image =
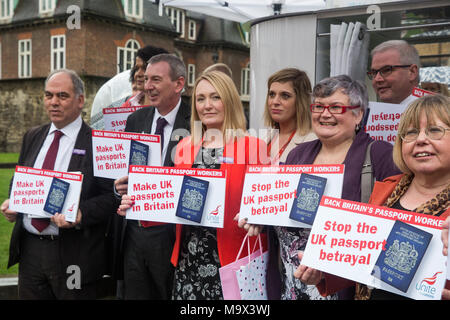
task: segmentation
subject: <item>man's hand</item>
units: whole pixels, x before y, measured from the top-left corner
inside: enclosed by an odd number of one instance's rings
[[[2,204],[0,208],[2,212],[2,213],[9,222],[15,222],[17,217],[17,212],[13,211],[9,209],[9,203],[10,199],[6,199]]]
[[[81,223],[82,214],[80,210],[78,210],[76,220],[75,222],[70,222],[66,221],[65,216],[64,214],[57,213],[51,217],[51,221],[56,224],[59,228],[72,228]]]
[[[127,194],[128,184],[128,176],[124,176],[124,177],[117,179],[114,181],[114,185],[116,192],[122,196]]]
[[[121,203],[117,210],[117,214],[121,216],[126,216],[126,211],[133,206],[135,202],[133,201],[131,196],[127,195],[123,195],[122,198]]]

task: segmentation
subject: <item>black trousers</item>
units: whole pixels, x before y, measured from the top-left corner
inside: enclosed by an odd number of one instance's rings
[[[67,280],[71,273],[67,273],[62,266],[59,251],[59,243],[58,239],[52,239],[31,234],[23,230],[24,234],[21,241],[21,252],[19,264],[19,272],[18,289],[19,299],[30,300],[85,300],[96,299],[97,283],[85,284],[81,284],[81,288],[70,288],[67,284]]]
[[[146,228],[139,226],[138,222],[134,220],[128,220],[127,222],[124,246],[124,298],[127,300],[138,300],[142,299],[151,300],[168,300],[171,298],[173,282],[174,269],[170,261],[175,239],[175,225],[169,224],[154,226]]]

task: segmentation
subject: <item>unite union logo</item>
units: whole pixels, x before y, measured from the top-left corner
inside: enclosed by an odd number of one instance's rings
[[[436,291],[435,284],[437,280],[439,274],[443,273],[441,272],[436,272],[433,276],[424,278],[416,284],[416,290],[421,294],[428,297],[433,298],[434,298]]]
[[[209,213],[207,216],[207,220],[213,223],[219,223],[220,219],[219,214],[219,209],[221,206],[222,205],[218,205],[215,209],[210,212]]]

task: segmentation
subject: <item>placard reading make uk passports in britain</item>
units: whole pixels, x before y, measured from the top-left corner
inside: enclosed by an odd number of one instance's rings
[[[341,198],[344,172],[344,165],[298,165],[264,166],[251,165],[247,167],[240,208],[239,219],[247,218],[250,224],[311,228],[322,195]]]
[[[34,217],[43,217],[48,218],[58,212],[65,215],[66,222],[75,222],[78,209],[83,177],[82,173],[76,172],[63,172],[19,166],[16,167],[11,190],[9,206],[11,210],[31,215]]]
[[[138,166],[130,166],[128,185],[128,193],[136,203],[127,211],[126,218],[128,219],[203,226],[221,228],[223,227],[226,189],[226,172],[222,170],[189,168]]]
[[[122,132],[117,132],[97,130],[92,130],[93,157],[94,169],[94,176],[113,179],[117,179],[128,175],[128,169],[131,161],[139,161],[139,164],[144,163],[147,157],[146,165],[161,166],[161,157],[160,136],[156,135]],[[143,145],[148,146],[148,153],[146,149]]]
[[[446,281],[446,258],[442,253],[443,245],[441,239],[441,233],[444,220],[438,217],[335,198],[323,196],[310,233],[301,264],[318,270],[383,290],[414,299],[425,300],[439,300]]]

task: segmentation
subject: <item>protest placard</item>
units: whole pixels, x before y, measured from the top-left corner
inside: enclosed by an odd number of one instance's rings
[[[106,131],[124,131],[125,129],[127,119],[130,114],[144,107],[145,106],[133,106],[129,107],[105,108],[102,110],[104,122],[104,127]]]
[[[45,208],[55,204],[55,208],[62,208],[59,213],[65,214],[65,221],[74,222],[77,214],[83,177],[82,173],[73,173],[63,172],[19,166],[16,167],[11,190],[9,208],[14,211],[23,213],[39,217],[50,217],[54,214],[48,213],[53,211],[49,211]],[[66,193],[59,188],[55,181],[64,184]],[[49,198],[49,192],[51,188],[56,191]]]
[[[147,161],[147,165],[160,166],[161,164],[160,135],[154,135],[123,132],[119,132],[98,130],[92,130],[93,159],[94,167],[94,176],[115,179],[122,177],[127,175],[130,162],[130,147],[132,140],[137,141],[148,146],[149,148],[147,153],[148,157]]]
[[[170,167],[142,166],[130,166],[128,185],[128,193],[136,203],[127,211],[126,218],[129,219],[171,223],[194,225],[200,225],[210,227],[223,228],[225,202],[226,174],[224,170],[204,169],[197,169],[193,168],[185,169]],[[180,205],[180,196],[183,201],[182,196],[186,196],[190,200],[203,205],[202,215],[198,222],[188,219],[185,214],[177,216],[177,209]],[[208,189],[206,195],[206,199],[198,199],[202,197],[198,193],[192,194],[181,195],[181,193],[185,176],[191,177],[208,182]]]
[[[396,137],[401,116],[408,106],[407,104],[395,104],[376,102],[370,101],[369,106],[370,110],[365,128],[365,131],[375,140],[386,141],[394,144]],[[412,94],[414,97],[418,98],[435,93],[428,91],[418,88],[414,88]]]
[[[323,192],[326,196],[341,197],[343,181],[344,165],[307,165],[265,166],[252,165],[247,167],[240,207],[239,219],[247,218],[249,223],[254,224],[310,228],[311,224],[298,221],[290,218],[293,205],[297,205],[294,201],[302,190],[297,190],[300,178],[302,174],[309,174],[327,179],[325,188]],[[312,194],[309,198],[310,202],[317,201],[318,206],[320,199]]]
[[[440,299],[445,282],[445,258],[442,254],[442,242],[440,238],[443,220],[438,217],[334,198],[324,196],[319,207],[308,241],[301,264],[316,269],[377,288],[415,299]]]

